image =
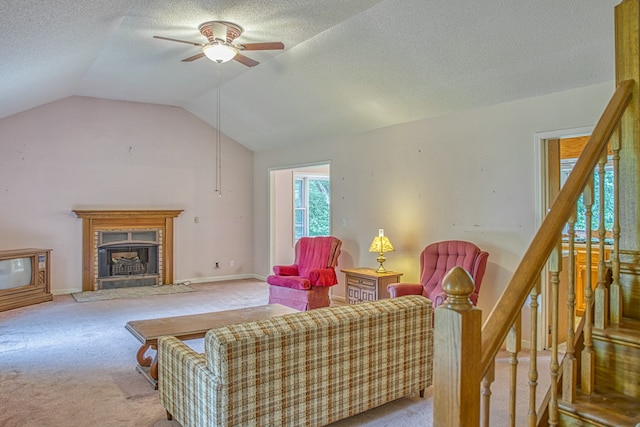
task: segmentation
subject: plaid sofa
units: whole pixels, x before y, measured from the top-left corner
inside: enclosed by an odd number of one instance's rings
[[[346,306],[323,308],[209,330],[205,338],[205,354],[198,354],[174,337],[161,337],[158,341],[159,373],[159,398],[166,411],[185,427],[228,426],[322,426],[359,413],[399,398],[422,391],[432,384],[433,315],[431,301],[421,296],[405,296],[397,298]]]

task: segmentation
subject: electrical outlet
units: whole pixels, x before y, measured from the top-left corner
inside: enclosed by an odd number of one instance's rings
[[[230,267],[235,267],[235,262],[234,260],[230,260]]]

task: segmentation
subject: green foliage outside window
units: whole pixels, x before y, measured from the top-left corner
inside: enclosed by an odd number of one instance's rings
[[[605,229],[611,231],[613,228],[614,213],[613,208],[614,175],[612,170],[605,170],[604,179],[604,189],[605,193],[604,206],[604,221]],[[592,220],[591,229],[595,231],[599,229],[600,215],[599,209],[600,197],[599,175],[596,171],[594,174],[594,198],[592,208]],[[578,202],[575,230],[586,230],[586,208],[583,201],[583,196],[581,196]]]
[[[329,180],[321,180],[309,179],[309,236],[324,236],[329,235],[330,229],[330,213]]]
[[[604,176],[604,221],[605,229],[609,232],[613,230],[614,212],[614,175],[611,160],[605,165]],[[592,208],[592,218],[591,229],[594,234],[591,234],[595,237],[600,225],[600,209],[599,205],[600,201],[600,192],[598,166],[595,168],[593,186],[594,190],[594,196]],[[577,206],[575,229],[578,233],[586,231],[586,208],[583,201],[584,195],[581,195],[578,201]],[[574,165],[577,159],[567,159],[562,162],[561,167],[562,184],[564,184]]]
[[[304,236],[325,236],[330,234],[330,183],[329,178],[303,175],[300,175],[295,177],[294,188],[294,236],[296,240]]]

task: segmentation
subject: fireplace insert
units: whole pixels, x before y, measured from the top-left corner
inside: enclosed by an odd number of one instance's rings
[[[99,244],[97,248],[97,281],[100,289],[155,285],[159,284],[160,270],[160,244],[157,230],[120,230],[99,232]]]
[[[158,245],[154,244],[138,244],[134,245],[128,244],[126,245],[115,245],[98,248],[98,277],[102,278],[116,276],[125,276],[151,274],[158,274]]]

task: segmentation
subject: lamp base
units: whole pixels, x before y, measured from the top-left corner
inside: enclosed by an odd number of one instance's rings
[[[379,266],[376,272],[381,273],[383,273],[387,271],[384,267],[383,264],[385,260],[386,262],[386,256],[385,258],[384,253],[379,253],[377,260],[379,262]]]

